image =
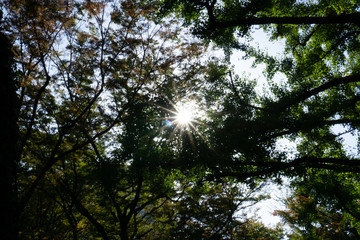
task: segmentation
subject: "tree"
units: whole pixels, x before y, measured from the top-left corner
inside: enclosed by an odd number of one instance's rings
[[[1,29],[0,36],[0,43],[3,47],[1,48],[0,59],[1,72],[3,76],[3,83],[0,90],[1,102],[1,113],[2,111],[1,125],[3,129],[0,140],[0,170],[0,187],[2,194],[0,205],[2,214],[0,219],[0,237],[6,239],[17,239],[17,208],[16,204],[17,198],[17,181],[16,181],[18,157],[17,150],[18,152],[18,128],[16,124],[18,116],[18,99],[16,93],[16,83],[15,74],[13,70],[13,65],[14,65],[10,42],[5,33]]]
[[[207,40],[213,40],[229,53],[235,48],[244,50],[248,56],[267,64],[266,76],[271,84],[270,93],[259,96],[254,90],[254,83],[238,77],[224,64],[216,63],[216,59],[207,61],[207,67],[201,58],[205,45],[181,32],[173,19],[156,19],[157,3],[152,1],[75,1],[58,4],[54,1],[4,1],[1,6],[4,14],[4,32],[11,38],[19,83],[18,93],[20,100],[19,128],[20,138],[18,185],[18,211],[22,238],[33,236],[40,238],[114,238],[131,239],[148,237],[168,239],[170,233],[189,234],[179,231],[180,226],[188,227],[205,238],[239,236],[257,236],[253,230],[258,224],[251,221],[237,221],[232,217],[238,206],[238,192],[232,192],[233,186],[217,184],[217,180],[240,181],[253,189],[264,178],[287,176],[299,179],[317,168],[340,182],[341,175],[349,172],[351,180],[356,182],[360,161],[345,152],[339,135],[332,132],[332,127],[340,124],[349,127],[349,131],[356,132],[359,126],[358,111],[358,64],[359,48],[358,3],[323,1],[316,2],[252,1],[163,1],[163,14],[176,8],[189,24],[194,23],[196,34]],[[196,91],[201,104],[205,105],[207,116],[195,128],[161,124],[175,110],[174,102]],[[260,24],[272,35],[273,39],[282,38],[286,39],[286,50],[282,58],[278,59],[238,42],[234,33],[250,37],[251,26]],[[299,141],[297,156],[289,157],[285,151],[275,149],[278,138],[287,138]],[[338,199],[338,206],[352,223],[357,224],[356,214],[347,209],[356,206],[355,196],[348,191],[346,201]],[[191,187],[185,190],[177,188],[193,175],[190,185],[210,184],[208,188],[202,188],[195,202]],[[272,78],[276,72],[283,72],[288,80],[283,86],[272,82]],[[204,217],[209,211],[201,205],[207,202],[215,207],[210,212],[218,214],[218,219]],[[282,234],[259,226],[261,233],[276,237]],[[182,218],[171,222],[176,211],[182,214]],[[196,206],[201,209],[198,213],[185,210]],[[239,229],[238,233],[231,233],[229,225]],[[232,202],[224,205],[229,195]]]
[[[334,174],[330,172],[321,171],[311,173],[303,179],[293,183],[294,187],[294,191],[290,197],[286,199],[287,209],[275,212],[293,229],[290,235],[290,239],[359,239],[359,217],[358,212],[359,208],[357,202],[359,191],[357,186],[358,182],[351,173],[341,174]],[[324,184],[323,179],[327,179],[327,184]]]
[[[219,1],[163,1],[162,14],[175,10],[188,26],[192,27],[195,34],[207,40],[212,40],[230,54],[232,49],[239,49],[245,51],[248,58],[255,57],[255,64],[266,63],[266,76],[270,85],[269,94],[257,97],[249,80],[234,77],[234,75],[221,69],[214,69],[215,76],[209,84],[215,88],[208,95],[224,96],[220,106],[221,111],[214,111],[211,151],[217,152],[216,158],[221,164],[210,166],[215,177],[233,176],[241,180],[245,179],[286,176],[293,178],[295,189],[309,189],[304,192],[296,192],[290,202],[290,213],[284,213],[288,221],[306,228],[307,232],[301,232],[302,236],[314,238],[314,234],[324,233],[323,237],[336,236],[334,231],[326,231],[329,221],[342,226],[342,234],[355,238],[358,234],[356,214],[353,210],[359,208],[356,202],[358,189],[359,157],[346,152],[342,138],[345,133],[358,134],[359,126],[358,116],[359,86],[359,1]],[[240,41],[240,37],[250,37],[254,25],[260,25],[270,36],[272,40],[284,39],[286,49],[280,58],[273,57]],[[290,156],[284,151],[275,148],[276,141],[281,138],[286,138],[297,143],[297,154]],[[285,74],[286,82],[280,84],[273,81],[273,76],[278,73]],[[333,130],[340,126],[346,129],[339,133]],[[335,199],[333,194],[340,189],[344,190],[341,194],[337,193]],[[304,224],[313,222],[312,226]],[[296,215],[303,214],[301,218]]]
[[[275,140],[281,137],[301,138],[322,130],[324,136],[313,138],[325,142],[325,138],[340,138],[329,131],[331,127],[339,124],[349,126],[351,131],[355,131],[358,125],[357,112],[357,84],[359,77],[357,69],[357,53],[358,27],[356,21],[348,15],[357,15],[357,3],[339,2],[335,3],[322,1],[315,3],[308,2],[281,4],[281,1],[265,2],[253,1],[249,2],[227,1],[223,3],[215,1],[182,1],[178,2],[164,1],[163,12],[178,9],[179,14],[185,18],[187,24],[193,24],[195,31],[205,38],[214,39],[216,43],[231,49],[240,47],[246,52],[248,57],[256,57],[256,63],[267,63],[267,77],[271,84],[271,95],[258,98],[252,90],[253,86],[247,80],[233,77],[220,71],[211,84],[230,90],[221,104],[224,108],[218,120],[215,133],[218,137],[212,145],[219,145],[228,149],[229,155],[222,157],[221,161],[227,161],[233,164],[231,170],[220,174],[224,176],[237,176],[241,177],[270,174],[294,168],[300,171],[305,167],[332,169],[338,171],[358,172],[359,161],[348,156],[322,155],[315,156],[305,152],[290,160],[280,152],[276,154],[273,150]],[[250,26],[263,24],[264,29],[270,33],[273,39],[282,38],[286,40],[285,52],[281,59],[276,59],[251,47],[235,44],[236,39],[233,34],[236,28],[241,36],[249,34]],[[282,87],[270,81],[276,71],[285,74],[288,80]],[[346,21],[309,22],[305,21],[296,22],[297,18],[320,19],[327,19],[329,16],[338,19],[347,16]],[[198,28],[223,31],[229,31],[228,35],[214,35],[210,32],[198,31]],[[252,167],[255,171],[245,174],[236,170],[244,165]],[[287,19],[290,21],[276,21],[272,18]],[[255,19],[267,19],[264,23]],[[231,10],[240,14],[230,14]],[[217,152],[224,152],[222,148]],[[233,21],[232,25],[226,22]],[[260,152],[262,156],[256,156]]]
[[[66,239],[100,238],[105,239],[119,238],[124,239],[155,238],[168,239],[178,222],[172,222],[175,210],[170,209],[184,193],[177,188],[178,176],[195,170],[191,159],[181,162],[182,153],[192,154],[185,142],[186,136],[174,137],[175,126],[164,128],[162,122],[174,108],[173,103],[185,96],[188,92],[201,88],[195,84],[207,75],[206,68],[199,56],[205,51],[206,45],[191,39],[186,39],[173,18],[154,24],[156,4],[145,4],[141,1],[125,1],[110,3],[106,1],[76,1],[59,4],[55,1],[34,1],[5,1],[0,5],[4,13],[4,30],[12,42],[19,85],[16,91],[20,99],[20,112],[18,121],[20,141],[17,181],[17,211],[14,217],[20,220],[12,225],[19,229],[21,239],[61,238]],[[187,170],[181,173],[177,169]]]
[[[216,42],[229,50],[235,47],[241,47],[237,44],[236,37],[233,35],[236,31],[241,36],[247,35],[254,25],[262,25],[275,24],[281,26],[291,24],[295,25],[312,24],[352,24],[359,25],[358,18],[359,14],[356,9],[358,2],[336,1],[322,1],[315,3],[308,1],[301,2],[276,0],[256,1],[220,1],[216,0],[208,1],[198,0],[194,1],[182,0],[184,1],[163,0],[160,15],[161,17],[172,11],[176,11],[181,18],[184,19],[184,23],[193,27],[194,33],[206,39],[215,39]]]
[[[166,96],[166,86],[191,86],[193,80],[189,78],[201,70],[195,63],[192,69],[188,67],[190,59],[196,59],[196,52],[200,52],[204,47],[200,44],[193,42],[179,42],[179,28],[166,29],[172,21],[157,26],[151,22],[153,5],[142,5],[135,1],[124,1],[111,6],[102,1],[66,2],[59,4],[55,1],[2,1],[1,6],[4,16],[3,26],[13,45],[19,82],[20,113],[18,122],[20,131],[20,141],[19,160],[17,213],[13,216],[20,219],[21,238],[36,236],[40,238],[58,236],[78,238],[79,230],[78,214],[90,216],[73,195],[78,190],[77,181],[77,173],[79,165],[85,164],[86,159],[96,156],[94,147],[99,143],[104,150],[117,142],[106,140],[111,138],[115,132],[124,129],[127,121],[131,125],[132,111],[138,106],[147,102],[149,106],[155,107],[155,98],[163,98],[162,94]],[[186,74],[174,74],[175,67],[178,71],[182,68],[187,70]],[[55,226],[60,232],[46,232]],[[7,118],[14,124],[15,118]],[[15,82],[9,78],[9,84]],[[92,223],[96,225],[96,221],[92,218]],[[11,206],[4,203],[4,207]],[[10,168],[8,173],[13,172]]]
[[[225,179],[220,183],[206,182],[201,185],[196,185],[188,184],[186,193],[179,202],[179,206],[175,208],[177,210],[174,221],[178,223],[171,235],[175,236],[171,239],[256,239],[260,238],[271,239],[281,239],[283,236],[283,231],[279,226],[274,229],[265,226],[259,222],[255,218],[246,216],[246,210],[253,205],[266,197],[262,195],[254,196],[261,189],[261,185],[251,189],[244,185],[235,182],[230,179]]]

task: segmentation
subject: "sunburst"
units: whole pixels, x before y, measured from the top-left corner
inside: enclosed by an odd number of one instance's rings
[[[174,119],[174,123],[180,128],[188,128],[193,125],[193,122],[196,121],[196,116],[198,113],[198,109],[194,101],[190,101],[188,102],[180,102],[176,104],[175,105],[175,110],[173,118]]]
[[[186,125],[190,124],[193,119],[193,115],[191,110],[190,112],[188,109],[183,109],[178,111],[175,117],[175,121],[179,123],[178,124],[182,125]]]
[[[178,102],[174,103],[170,101],[169,101],[171,104],[173,108],[172,109],[168,109],[164,108],[169,114],[169,116],[165,118],[165,126],[163,127],[175,127],[174,129],[174,133],[179,130],[182,132],[185,131],[190,131],[191,129],[196,131],[195,126],[195,124],[199,124],[198,120],[201,116],[201,111],[199,108],[199,104],[194,100],[179,100]]]
[[[201,107],[201,103],[197,101],[196,97],[191,98],[187,98],[179,99],[175,102],[168,99],[166,100],[171,104],[171,108],[159,107],[167,112],[165,118],[162,118],[164,124],[160,130],[171,134],[166,137],[160,139],[179,144],[178,146],[182,148],[182,143],[183,139],[187,138],[190,142],[193,147],[194,151],[196,152],[198,137],[200,137],[204,142],[206,139],[200,131],[200,125],[205,126],[207,125],[203,122],[207,119],[206,115],[206,111]],[[179,138],[175,136],[182,136]]]

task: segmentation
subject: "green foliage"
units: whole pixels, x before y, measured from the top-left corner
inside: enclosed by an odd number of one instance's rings
[[[248,59],[255,58],[254,64],[266,64],[265,74],[270,86],[269,92],[258,97],[251,90],[255,87],[247,80],[225,74],[220,66],[217,71],[212,70],[208,89],[205,93],[208,99],[220,102],[219,106],[209,112],[212,116],[209,122],[212,130],[208,140],[221,164],[212,168],[215,177],[234,176],[242,180],[253,177],[276,176],[283,174],[291,177],[294,194],[288,201],[289,210],[280,213],[295,231],[291,239],[358,239],[357,203],[359,160],[357,155],[351,155],[345,150],[342,136],[346,133],[358,134],[359,128],[358,116],[359,70],[359,1],[280,1],[256,1],[181,1],[163,2],[162,8],[164,13],[174,10],[191,25],[195,33],[208,40],[212,40],[229,54],[233,48],[239,48],[238,42],[247,42],[238,37],[248,37],[252,26],[259,25],[269,34],[272,41],[285,40],[285,50],[281,56],[275,57],[249,46],[241,45]],[[297,143],[297,152],[290,156],[284,149],[276,149],[276,141],[280,138],[287,138]],[[284,83],[277,83],[273,78],[279,72],[287,76]],[[345,128],[343,133],[335,133],[339,125]]]
[[[308,171],[307,176],[302,179],[292,183],[295,190],[294,195],[286,200],[288,210],[277,212],[291,227],[295,231],[291,235],[290,239],[332,239],[336,238],[347,239],[356,239],[359,237],[358,212],[359,208],[357,200],[359,196],[358,182],[353,178],[352,174],[336,174],[324,171]],[[323,183],[326,178],[326,184]]]
[[[262,200],[262,196],[249,194],[260,191],[262,180],[270,178],[280,182],[282,176],[291,177],[294,194],[287,202],[289,210],[278,213],[294,228],[293,239],[357,238],[359,229],[358,180],[360,161],[345,150],[341,134],[335,133],[334,127],[341,125],[355,135],[359,129],[359,5],[359,1],[234,1],[230,0],[218,1],[142,1],[129,0],[125,1],[75,1],[58,4],[53,1],[5,1],[0,5],[4,18],[2,27],[12,41],[19,81],[18,93],[21,103],[19,119],[20,140],[18,185],[21,238],[108,239],[254,239],[259,238],[280,239],[283,235],[280,227],[270,229],[248,216],[237,216],[239,209]],[[229,57],[233,49],[243,50],[248,58],[255,58],[254,65],[265,63],[265,76],[270,84],[269,92],[259,95],[255,90],[256,82],[236,75],[225,61],[214,58],[204,61],[207,44],[213,40]],[[173,116],[176,102],[190,96],[204,106],[204,116],[184,127],[174,124],[162,124]],[[285,39],[285,52],[279,57],[273,57],[240,41],[250,37],[255,25],[261,25],[273,41]],[[297,141],[297,151],[292,155],[276,146],[281,138]],[[173,14],[204,41],[192,39],[181,28]],[[274,78],[278,72],[286,76],[285,83],[277,83]]]
[[[254,239],[262,237],[274,239],[279,239],[283,236],[282,229],[278,227],[274,229],[268,228],[255,220],[247,217],[245,212],[240,211],[264,198],[263,196],[254,197],[252,193],[257,189],[246,189],[245,185],[241,185],[234,182],[230,179],[226,179],[223,183],[205,183],[198,185],[188,186],[183,199],[179,202],[179,206],[176,207],[177,211],[174,219],[177,223],[176,227],[173,232],[173,239],[250,239]]]
[[[6,13],[3,26],[13,43],[19,82],[18,92],[21,102],[19,121],[20,137],[20,151],[19,172],[17,177],[19,230],[21,239],[177,239],[187,233],[183,229],[193,229],[192,218],[199,218],[207,227],[197,226],[194,232],[201,232],[199,238],[223,237],[229,238],[241,233],[250,236],[258,225],[260,235],[281,236],[281,228],[269,229],[246,217],[235,218],[235,213],[247,202],[256,203],[264,198],[240,191],[236,182],[220,184],[210,181],[217,162],[209,145],[212,141],[212,130],[205,125],[196,126],[203,129],[203,135],[194,128],[185,130],[175,126],[164,126],[163,121],[173,115],[174,103],[197,91],[199,101],[208,78],[209,86],[216,83],[225,91],[224,83],[228,70],[227,66],[218,64],[216,59],[205,62],[202,57],[208,44],[189,38],[173,17],[155,21],[157,2],[130,1],[66,1],[62,4],[52,1],[6,1],[1,4],[1,11]],[[249,95],[245,101],[255,96],[251,84],[242,83],[236,78],[235,86],[242,88],[241,94]],[[227,110],[236,111],[231,105],[235,99],[231,94],[223,100]],[[222,98],[222,91],[204,101],[208,106]],[[204,204],[210,204],[214,208],[210,212]],[[255,188],[258,183],[253,179],[251,188]],[[235,225],[238,231],[231,230]]]

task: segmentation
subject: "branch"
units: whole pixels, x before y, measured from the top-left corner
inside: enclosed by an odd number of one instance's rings
[[[96,134],[91,138],[84,142],[75,146],[71,149],[65,152],[64,152],[56,157],[56,153],[62,142],[63,134],[60,134],[56,145],[53,150],[49,159],[45,165],[41,170],[38,175],[34,181],[31,185],[29,189],[20,200],[19,208],[19,212],[21,212],[25,207],[29,201],[33,193],[39,184],[40,182],[44,177],[47,171],[59,160],[71,153],[75,152],[80,149],[91,143],[96,139],[105,134],[113,128],[118,121],[118,120],[125,109],[123,109],[123,111],[119,112],[118,116],[117,117],[109,127],[100,132]]]
[[[112,203],[115,208],[116,213],[117,214],[113,213],[113,217],[116,219],[114,220],[120,222],[122,218],[123,219],[125,217],[121,210],[120,206],[116,200],[114,194],[109,191],[107,191],[109,197]]]
[[[303,130],[307,130],[325,126],[329,125],[344,124],[353,124],[360,125],[360,119],[352,119],[344,118],[346,119],[328,120],[319,120],[305,121],[300,119],[293,127],[289,128],[286,130],[272,134],[269,136],[262,139],[260,140],[264,141],[276,138],[282,136],[295,133]]]
[[[345,84],[357,82],[360,82],[360,74],[354,74],[356,75],[352,75],[340,78],[336,78],[329,81],[323,84],[318,87],[308,91],[304,92],[296,93],[294,94],[295,96],[286,97],[282,99],[278,100],[280,101],[276,103],[275,104],[279,106],[277,110],[282,111],[286,109],[315,95],[326,90],[339,85],[341,84]]]
[[[89,221],[98,231],[101,235],[104,240],[109,239],[109,237],[108,237],[104,227],[93,217],[90,213],[82,204],[74,195],[69,193],[75,206],[80,213],[89,220]]]
[[[258,177],[272,174],[298,167],[327,169],[340,172],[347,172],[360,173],[360,159],[334,158],[319,158],[315,157],[305,156],[296,159],[290,162],[247,162],[239,163],[240,166],[252,166],[261,167],[265,168],[255,171],[246,173],[238,172],[230,172],[218,171],[214,175],[218,177],[234,177],[242,179],[253,177]]]
[[[239,92],[238,92],[233,80],[232,77],[231,71],[229,71],[229,74],[231,82],[231,86],[238,99],[240,102],[240,104],[254,109],[259,110],[267,111],[267,109],[252,105],[243,100],[240,95]]]
[[[140,199],[140,195],[142,190],[144,180],[142,175],[140,172],[140,176],[138,178],[137,186],[136,190],[135,195],[129,206],[125,207],[130,209],[128,216],[127,214],[127,216],[130,220],[132,216],[136,214],[136,207]],[[124,211],[125,213],[126,215],[126,211]]]
[[[218,22],[214,22],[209,26],[213,29],[220,28],[228,28],[242,26],[252,25],[275,24],[340,24],[353,23],[359,25],[360,23],[360,13],[355,13],[338,15],[334,16],[318,17],[265,17],[253,18],[255,17],[245,19],[243,18],[239,18],[234,20]]]
[[[29,137],[30,137],[33,126],[35,122],[36,115],[39,101],[40,101],[42,94],[43,94],[50,83],[51,79],[51,77],[46,67],[45,58],[47,54],[48,56],[51,47],[52,47],[55,42],[56,38],[63,26],[62,24],[51,40],[49,44],[49,49],[48,47],[47,51],[42,51],[41,48],[42,48],[38,40],[37,43],[40,56],[40,58],[36,64],[41,63],[43,67],[45,76],[46,77],[45,82],[36,95],[35,98],[33,106],[32,113],[29,125],[27,127],[25,135],[21,142],[21,143],[19,151],[19,156],[21,156],[24,148]],[[37,40],[41,39],[40,38],[37,33],[36,28],[36,26],[31,26],[35,29],[34,34]]]
[[[46,78],[45,82],[41,88],[39,90],[35,98],[32,111],[30,122],[28,126],[24,137],[21,142],[20,148],[19,152],[20,151],[19,155],[21,155],[28,139],[30,137],[33,126],[35,122],[36,115],[39,101],[40,101],[42,95],[45,91],[50,82],[51,78],[47,71],[43,53],[42,55],[41,53],[41,62],[43,66]]]

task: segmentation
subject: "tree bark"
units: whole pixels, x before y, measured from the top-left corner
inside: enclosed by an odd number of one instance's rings
[[[16,85],[12,69],[13,65],[13,58],[11,50],[11,46],[5,34],[0,31],[0,72],[2,80],[0,91],[0,111],[2,116],[0,118],[1,133],[0,138],[0,189],[1,193],[0,202],[0,239],[5,239],[9,240],[18,239],[18,222],[17,199],[17,176],[18,150],[18,128],[17,124],[18,114],[18,100],[16,92]]]

